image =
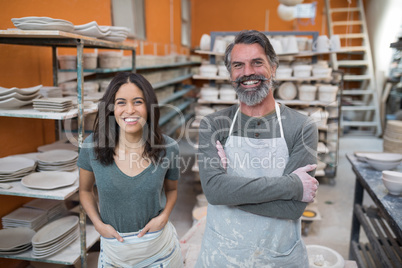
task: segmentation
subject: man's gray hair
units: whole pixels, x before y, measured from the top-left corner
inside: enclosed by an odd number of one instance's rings
[[[231,54],[233,47],[237,44],[253,44],[258,43],[263,49],[267,57],[271,67],[277,67],[279,64],[279,60],[270,42],[266,36],[262,33],[258,31],[254,30],[244,30],[239,32],[234,41],[227,46],[225,53],[224,62],[227,69],[231,74]]]

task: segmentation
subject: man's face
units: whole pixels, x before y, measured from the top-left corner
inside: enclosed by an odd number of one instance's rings
[[[263,101],[268,94],[272,86],[272,79],[275,69],[271,67],[263,49],[259,44],[235,44],[231,53],[231,79],[234,87],[239,97],[239,100],[250,106],[253,106]]]

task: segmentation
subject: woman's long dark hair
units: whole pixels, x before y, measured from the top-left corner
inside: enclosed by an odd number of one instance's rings
[[[110,165],[114,162],[115,149],[119,142],[119,133],[120,129],[114,117],[114,103],[116,93],[122,85],[129,83],[135,84],[143,93],[145,100],[147,115],[147,119],[146,123],[143,127],[143,139],[145,144],[145,148],[142,156],[149,159],[154,162],[158,162],[166,153],[165,145],[165,141],[158,123],[160,116],[160,112],[156,96],[152,85],[140,74],[128,72],[119,72],[110,83],[105,93],[101,99],[98,106],[98,110],[94,124],[93,138],[95,155],[102,165]]]

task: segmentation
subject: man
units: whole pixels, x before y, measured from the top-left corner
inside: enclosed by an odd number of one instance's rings
[[[209,203],[208,207],[206,227],[201,250],[196,267],[308,267],[308,259],[306,249],[301,238],[301,223],[300,218],[308,202],[312,202],[315,196],[318,184],[313,175],[317,160],[316,153],[318,134],[316,126],[309,118],[283,105],[275,102],[273,92],[275,72],[278,65],[278,59],[267,37],[258,31],[242,31],[228,47],[225,54],[225,63],[239,100],[239,104],[207,116],[201,122],[199,133],[199,152],[198,157],[202,187]]]

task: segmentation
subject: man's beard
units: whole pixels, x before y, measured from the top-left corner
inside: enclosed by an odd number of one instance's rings
[[[272,76],[268,79],[261,75],[251,75],[249,76],[244,76],[240,77],[234,81],[232,81],[236,83],[235,90],[238,96],[239,101],[249,106],[254,106],[262,102],[266,98],[274,84],[273,78]],[[248,80],[259,80],[262,82],[258,86],[251,88],[243,88],[241,83]]]

